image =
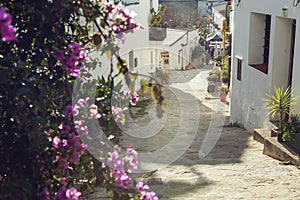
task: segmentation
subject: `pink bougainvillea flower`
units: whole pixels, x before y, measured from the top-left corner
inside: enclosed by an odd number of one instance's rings
[[[130,187],[129,188],[129,184],[131,180],[131,179],[125,172],[117,170],[113,170],[111,173],[111,177],[114,177],[116,185],[117,186],[125,189],[129,189]]]
[[[158,200],[158,198],[155,193],[156,192],[150,192],[142,191],[142,193],[141,191],[142,195],[140,199],[141,200]]]
[[[67,158],[60,158],[58,162],[59,162],[58,167],[63,170],[65,170],[69,168],[69,166]]]
[[[79,196],[81,195],[81,192],[77,191],[77,189],[73,187],[66,190],[66,196],[67,200],[79,200]]]
[[[18,41],[16,35],[16,29],[11,25],[12,19],[12,18],[11,14],[7,13],[3,7],[1,7],[0,10],[0,34],[2,37],[2,41],[6,42],[13,41]]]
[[[84,99],[79,99],[77,102],[77,104],[81,107],[85,107],[89,104],[86,102],[90,99],[88,98]]]
[[[124,45],[126,38],[123,33],[119,33],[116,35],[116,39],[117,38],[121,40]]]
[[[59,148],[61,143],[61,139],[57,136],[55,136],[52,141],[52,146],[55,148]]]
[[[122,122],[125,118],[124,110],[125,112],[127,109],[127,107],[123,108],[118,107],[114,106],[112,106],[112,114],[114,117],[115,121],[119,123],[120,122]]]
[[[138,103],[139,97],[139,96],[136,92],[132,94],[130,101],[131,105],[134,106]]]
[[[59,50],[55,52],[56,57],[59,61],[62,66],[67,70],[68,70],[69,74],[74,77],[79,77],[80,75],[80,68],[79,66],[82,61],[86,59],[86,55],[82,52],[82,46],[74,42],[73,42],[68,45],[68,50]]]
[[[64,115],[66,119],[70,120],[74,113],[74,109],[72,105],[67,105],[64,110]]]
[[[68,125],[61,123],[63,124],[58,125],[60,126],[58,127],[62,135],[63,134],[67,134],[71,131],[71,127]]]
[[[127,169],[128,173],[129,171],[130,173],[138,168],[138,162],[137,153],[134,149],[130,148],[128,148],[127,151],[128,155],[126,155],[124,159],[125,161],[125,165]]]
[[[81,47],[82,49],[81,45],[78,44],[74,42],[73,42],[68,45],[68,49],[76,56],[80,56],[79,55],[81,51]]]
[[[145,182],[139,181],[136,185],[136,189],[139,191],[148,190],[149,188],[149,186],[144,183]]]
[[[134,93],[130,91],[128,91],[124,93],[125,98],[126,98],[130,100],[130,103],[133,107],[134,106],[138,103],[139,98],[139,94],[135,92]]]
[[[76,124],[75,127],[78,132],[83,135],[88,135],[88,127],[86,125],[82,125]],[[78,121],[81,122],[83,121]],[[77,120],[76,122],[78,122]]]
[[[65,200],[66,198],[66,187],[65,186],[61,186],[57,193],[56,194],[53,198],[53,200]]]
[[[47,187],[42,188],[44,189],[37,195],[40,197],[40,200],[50,200],[50,194]]]
[[[90,104],[90,109],[91,117],[95,119],[98,119],[102,116],[100,115],[102,114],[98,113],[98,109],[97,105],[93,104],[91,106]]]

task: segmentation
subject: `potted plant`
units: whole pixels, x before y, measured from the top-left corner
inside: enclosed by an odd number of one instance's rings
[[[223,83],[227,83],[229,78],[229,76],[228,67],[226,66],[224,66],[221,71],[221,79]]]
[[[284,125],[284,121],[285,115],[289,114],[290,107],[295,104],[297,98],[293,95],[293,89],[292,91],[290,87],[288,87],[284,90],[283,88],[278,88],[274,85],[275,95],[270,94],[266,94],[267,98],[264,99],[266,108],[267,109],[269,110],[269,114],[272,118],[279,117],[279,125],[278,129],[277,136],[278,141],[282,142],[283,129]]]
[[[222,86],[221,88],[220,86],[220,94],[219,95],[221,103],[222,102],[226,102],[227,98],[227,97],[229,90],[226,86]]]
[[[282,138],[284,142],[289,142],[294,135],[295,133],[299,133],[300,129],[300,127],[299,116],[296,114],[291,114],[289,119],[283,126],[283,133]]]
[[[296,114],[291,114],[288,122],[286,123],[285,124],[283,128],[283,134],[282,138],[286,145],[294,151],[299,154],[300,150],[299,148],[300,146],[300,116]]]
[[[163,4],[156,12],[153,7],[152,9],[151,7],[150,13],[151,11],[152,17],[150,23],[151,26],[156,27],[160,27],[163,19],[163,15],[165,12],[167,8],[165,4]]]
[[[162,26],[163,19],[163,15],[165,12],[167,8],[166,5],[163,4],[156,12],[153,7],[150,11],[152,15],[150,22],[149,31],[149,40],[154,41],[161,41],[165,39],[166,37],[167,32],[165,31],[167,30],[166,28]]]
[[[216,85],[213,81],[209,81],[208,84],[207,90],[210,94],[210,92],[214,92],[215,90]]]

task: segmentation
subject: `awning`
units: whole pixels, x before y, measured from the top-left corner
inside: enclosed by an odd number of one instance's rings
[[[215,41],[222,41],[222,37],[220,36],[216,33],[217,34],[215,34],[210,37],[206,38],[206,41],[212,42]]]

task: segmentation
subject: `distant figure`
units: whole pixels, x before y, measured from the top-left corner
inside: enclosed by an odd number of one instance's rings
[[[206,55],[206,65],[210,64],[209,63],[210,57],[209,59],[210,55],[209,52],[210,54],[209,49],[205,55]]]
[[[212,47],[210,51],[212,61],[214,58],[214,48]]]

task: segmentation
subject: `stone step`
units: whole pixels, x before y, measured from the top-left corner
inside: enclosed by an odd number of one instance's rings
[[[277,141],[277,137],[271,137],[271,130],[269,129],[255,129],[253,135],[253,139],[263,144],[264,144],[263,153],[264,154],[274,158],[281,161],[288,161],[295,165],[300,165],[300,156],[291,149],[285,144]]]

